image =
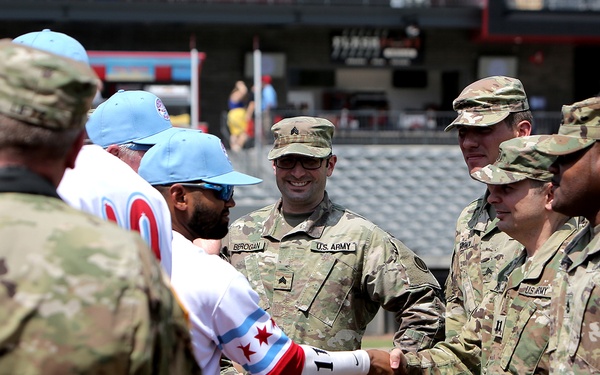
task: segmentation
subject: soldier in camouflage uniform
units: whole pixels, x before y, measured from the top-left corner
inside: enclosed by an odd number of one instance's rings
[[[487,190],[484,194],[465,208],[458,218],[450,273],[446,282],[446,337],[452,337],[458,333],[481,301],[484,294],[495,287],[497,273],[522,250],[521,245],[497,228],[497,219],[492,207],[487,201],[489,194]],[[532,118],[527,99],[522,83],[518,79],[500,76],[494,76],[479,80],[466,87],[453,102],[453,109],[458,112],[458,116],[445,130],[457,129],[459,144],[470,174],[495,161],[498,155],[498,147],[503,141],[516,137],[529,135],[532,127]]]
[[[551,339],[548,349],[550,353],[550,366],[555,374],[581,374],[600,373],[600,204],[600,111],[600,98],[594,97],[562,108],[563,120],[558,134],[536,145],[538,150],[558,157],[557,161],[551,166],[550,171],[554,174],[555,196],[552,206],[554,210],[569,215],[581,215],[587,218],[591,224],[566,249],[567,255],[562,262],[559,274],[554,286],[554,298],[552,304]]]
[[[272,126],[275,143],[267,158],[272,161],[277,184],[282,196],[278,202],[249,214],[232,223],[223,251],[233,265],[244,274],[260,297],[260,304],[294,341],[321,347],[328,350],[352,350],[360,348],[365,328],[381,307],[394,313],[398,327],[393,343],[405,350],[417,350],[428,347],[443,337],[443,318],[444,308],[439,285],[423,261],[401,242],[366,219],[330,201],[325,190],[326,180],[333,172],[337,159],[332,153],[333,124],[326,119],[310,117],[286,118]]]
[[[552,295],[552,286],[564,255],[564,249],[582,227],[585,220],[569,217],[551,210],[553,196],[551,180],[552,175],[548,170],[555,158],[535,151],[534,147],[539,140],[550,136],[521,136],[500,144],[500,156],[496,162],[472,173],[473,178],[488,184],[489,194],[488,200],[497,211],[498,219],[497,227],[523,244],[524,250],[498,274],[496,285],[484,295],[483,299],[458,335],[448,338],[431,349],[415,353],[406,354],[404,371],[411,374],[430,373],[455,374],[459,373],[516,374],[549,373],[549,355],[545,352],[550,336],[549,318]]]
[[[139,235],[122,230],[113,224],[71,208],[59,198],[56,189],[67,167],[72,167],[84,139],[84,125],[90,105],[96,93],[98,78],[87,65],[59,55],[3,40],[0,44],[0,320],[0,374],[192,374],[200,372],[191,352],[189,335],[184,314],[175,299],[160,267]]]

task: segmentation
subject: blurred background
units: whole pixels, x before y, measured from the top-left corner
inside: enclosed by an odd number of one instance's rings
[[[250,89],[262,90],[261,75],[268,75],[278,98],[277,106],[268,113],[270,120],[261,125],[263,116],[256,116],[254,132],[241,151],[229,153],[236,169],[265,179],[261,185],[237,188],[233,218],[273,202],[279,196],[266,155],[272,142],[268,130],[271,123],[281,118],[303,114],[328,118],[335,124],[334,151],[340,158],[327,189],[333,200],[370,219],[400,239],[423,258],[443,285],[448,271],[453,242],[455,221],[463,207],[483,193],[485,187],[469,178],[454,132],[444,133],[443,128],[455,117],[451,102],[467,84],[489,75],[508,75],[522,80],[535,118],[534,133],[552,133],[559,127],[561,106],[599,94],[600,74],[595,57],[600,56],[600,0],[18,0],[0,0],[0,38],[13,38],[24,33],[46,29],[67,33],[80,41],[88,51],[91,63],[104,84],[95,106],[120,89],[141,89],[153,92],[163,100],[176,126],[198,128],[219,136],[229,149],[229,131],[227,125],[228,97],[237,80],[243,80]],[[395,330],[393,319],[382,312],[370,328],[371,333],[384,334]]]

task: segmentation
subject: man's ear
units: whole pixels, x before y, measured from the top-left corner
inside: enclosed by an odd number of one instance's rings
[[[174,208],[177,210],[181,210],[183,211],[187,210],[188,202],[186,195],[187,192],[184,187],[179,184],[174,184],[169,187],[169,195]]]
[[[67,154],[65,160],[65,166],[68,168],[74,168],[76,159],[84,143],[85,139],[85,133],[83,130],[77,137],[74,142]]]
[[[546,192],[546,202],[544,206],[547,210],[551,211],[552,209],[552,202],[554,198],[554,190],[551,183],[547,183],[545,186]]]
[[[532,125],[529,121],[525,120],[523,120],[516,125],[517,136],[519,137],[523,136],[527,136],[531,135],[532,129]]]
[[[120,153],[119,146],[115,144],[110,144],[106,149],[107,152],[118,158]]]

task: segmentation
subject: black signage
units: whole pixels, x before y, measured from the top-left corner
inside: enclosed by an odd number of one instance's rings
[[[353,28],[334,31],[331,37],[331,60],[350,66],[410,66],[423,62],[423,37],[422,32],[417,25],[411,24],[401,30]]]

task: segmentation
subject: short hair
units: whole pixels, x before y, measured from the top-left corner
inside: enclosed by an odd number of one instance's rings
[[[19,120],[0,114],[0,150],[9,150],[25,160],[48,159],[57,160],[66,156],[76,139],[84,129],[70,129],[62,130],[50,129],[38,126],[34,126]]]
[[[531,123],[533,128],[533,116],[531,111],[530,110],[526,110],[524,111],[516,112],[512,112],[503,120],[507,126],[511,129],[512,129],[519,123],[523,121],[527,121]]]

